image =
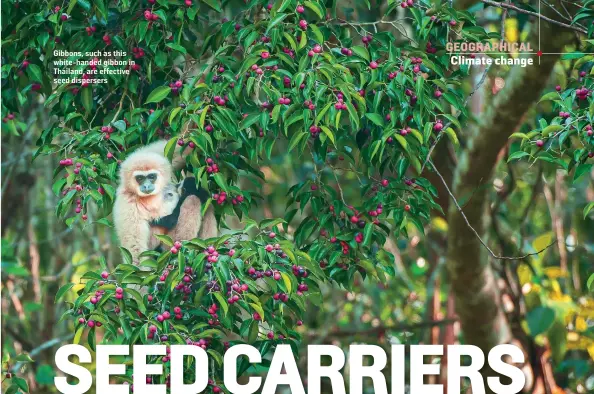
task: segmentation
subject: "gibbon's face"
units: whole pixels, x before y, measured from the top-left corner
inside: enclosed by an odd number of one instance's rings
[[[137,186],[137,194],[141,196],[149,196],[154,195],[160,192],[161,179],[161,174],[157,171],[153,170],[145,171],[137,171],[139,170],[133,172],[134,181],[136,182]]]
[[[167,159],[162,155],[141,150],[133,153],[122,163],[120,170],[120,176],[121,186],[125,192],[138,198],[146,198],[158,195],[163,192],[165,188],[170,182],[172,176],[171,165]]]

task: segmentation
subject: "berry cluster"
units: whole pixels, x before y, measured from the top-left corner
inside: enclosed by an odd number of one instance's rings
[[[111,126],[102,126],[100,130],[101,130],[101,133],[104,133],[104,137],[105,139],[109,139],[111,138],[110,136],[114,131],[115,133],[115,128]]]
[[[179,93],[183,86],[183,83],[180,79],[169,84],[169,88],[170,87],[173,94],[175,95],[179,94]]]
[[[85,30],[88,36],[91,36],[95,31],[96,33],[96,27],[94,26],[89,26],[85,28]]]
[[[341,47],[341,53],[346,56],[352,56],[353,52],[351,49],[343,47],[342,49]]]
[[[145,56],[145,53],[143,49],[139,47],[134,47],[132,50],[134,58],[139,59]]]
[[[219,172],[219,168],[212,158],[207,158],[206,161],[207,167],[206,169],[207,173],[211,174],[215,174]]]
[[[576,97],[580,100],[586,100],[591,93],[589,89],[585,87],[580,88],[576,89]]]
[[[228,303],[231,305],[240,300],[240,295],[243,293],[248,291],[248,285],[244,283],[242,284],[237,278],[233,280],[229,280],[226,282],[227,294],[228,298],[227,299]]]
[[[151,12],[151,10],[145,10],[144,12],[144,16],[147,21],[151,22],[155,21],[159,19],[159,16],[156,14]]]
[[[217,312],[218,308],[216,304],[213,303],[210,308],[209,306],[208,312],[211,316],[211,319],[208,320],[208,324],[212,326],[214,325],[215,326],[220,325],[220,321],[219,321]]]

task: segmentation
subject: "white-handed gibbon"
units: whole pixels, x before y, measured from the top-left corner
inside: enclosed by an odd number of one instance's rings
[[[201,210],[203,202],[197,195],[181,195],[173,183],[173,170],[180,170],[185,164],[185,154],[175,154],[171,164],[163,153],[168,141],[159,141],[138,149],[122,162],[120,170],[120,183],[117,190],[113,213],[115,228],[122,247],[126,248],[132,255],[133,263],[138,264],[140,254],[159,245],[159,241],[152,235],[166,233],[174,240],[181,241],[197,237],[208,238],[216,236],[217,226],[212,207],[207,210],[203,219]],[[179,209],[176,222],[164,220],[168,226],[159,225],[159,219],[172,215]],[[194,178],[187,178],[183,185],[196,184],[189,181]]]

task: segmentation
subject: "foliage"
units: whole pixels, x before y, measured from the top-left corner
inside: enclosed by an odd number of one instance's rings
[[[265,354],[279,343],[289,343],[297,353],[301,335],[298,328],[314,305],[323,306],[322,292],[329,286],[360,292],[360,277],[382,283],[371,296],[384,309],[349,302],[355,316],[362,307],[376,320],[393,322],[394,293],[401,299],[403,291],[393,283],[403,281],[412,294],[398,305],[403,316],[418,318],[423,307],[412,288],[421,288],[423,297],[430,299],[424,262],[406,237],[439,227],[433,219],[445,213],[436,202],[437,188],[422,171],[437,142],[443,140],[457,150],[468,115],[464,83],[470,67],[452,68],[445,44],[455,39],[482,42],[499,38],[499,33],[488,33],[472,13],[451,9],[448,2],[416,1],[409,7],[390,0],[376,20],[360,21],[344,17],[338,1],[229,1],[207,0],[95,1],[79,0],[63,3],[3,2],[2,131],[8,135],[27,136],[26,109],[40,100],[52,119],[39,136],[34,158],[50,155],[61,160],[53,173],[52,190],[59,199],[54,212],[70,227],[111,227],[110,214],[114,198],[118,166],[134,149],[159,139],[169,139],[164,154],[171,158],[176,150],[192,147],[187,165],[201,185],[210,192],[220,226],[227,234],[211,240],[160,240],[171,249],[163,253],[147,252],[141,266],[132,265],[127,251],[122,250],[123,263],[112,269],[104,257],[77,281],[67,282],[56,293],[56,301],[67,300],[68,309],[61,318],[75,324],[74,343],[85,340],[92,349],[98,339],[111,343],[191,343],[205,348],[219,365],[225,349],[234,343],[249,342]],[[567,55],[577,73],[559,91],[546,94],[542,99],[555,105],[539,118],[536,130],[514,134],[523,141],[515,143],[508,160],[529,159],[560,165],[579,179],[592,169],[593,138],[586,127],[592,124],[592,58],[576,51]],[[551,299],[568,297],[554,285],[558,278],[541,266],[529,274],[522,271],[528,264],[519,267],[521,285],[530,285],[528,313],[522,323],[535,340],[556,330],[558,344],[564,344],[566,321],[589,314],[566,313],[566,304],[558,314]],[[254,220],[254,211],[267,202],[270,166],[280,175],[287,194],[275,201],[277,219]],[[399,238],[415,282],[396,270],[393,257],[382,248],[389,238]],[[301,177],[278,162],[289,156],[298,164],[307,163]],[[56,74],[57,61],[66,58],[75,63],[69,75]],[[221,391],[221,368],[214,370],[210,391]],[[87,63],[107,59],[124,60],[126,66]],[[53,78],[82,77],[78,83],[58,83]],[[393,20],[402,11],[411,24]],[[566,349],[561,347],[555,361],[562,360]],[[106,78],[106,83],[91,83],[91,78]],[[153,380],[160,384],[168,378],[166,374]],[[188,364],[187,380],[194,379]],[[393,294],[379,291],[392,286]],[[571,116],[554,116],[559,110]]]
[[[544,94],[538,103],[549,105],[547,111],[540,116],[537,121],[537,127],[532,131],[514,133],[512,137],[521,140],[520,148],[509,156],[509,160],[520,159],[532,162],[541,161],[552,163],[572,174],[574,182],[590,172],[594,165],[591,160],[594,156],[594,102],[592,98],[592,92],[594,88],[594,69],[591,64],[594,56],[579,52],[574,52],[563,55],[562,59],[575,60],[571,65],[574,71],[566,81],[566,86],[557,85],[554,90]],[[594,203],[590,203],[585,208],[583,212],[585,218],[592,209]]]

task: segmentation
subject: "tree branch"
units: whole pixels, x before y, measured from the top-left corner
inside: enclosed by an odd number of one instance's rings
[[[540,58],[540,64],[529,67],[515,67],[510,72],[504,88],[495,96],[491,104],[480,117],[479,123],[469,129],[466,148],[461,154],[449,193],[454,202],[448,210],[448,242],[447,263],[457,310],[466,342],[487,351],[499,344],[508,343],[512,338],[512,333],[502,308],[495,275],[489,263],[489,257],[500,258],[491,251],[481,237],[487,232],[489,216],[487,210],[488,188],[475,188],[481,181],[490,180],[500,151],[508,141],[509,137],[521,123],[525,113],[538,99],[560,55],[548,55]],[[560,53],[565,45],[572,40],[572,34],[552,24],[542,24],[540,33],[541,51],[548,53]],[[468,196],[473,193],[473,198],[465,206],[463,211],[454,198]],[[538,31],[532,26],[530,40],[532,44],[538,44]]]
[[[552,19],[536,12],[535,12],[520,8],[512,4],[499,2],[488,0],[481,0],[482,3],[503,9],[510,9],[523,14],[531,15],[553,24],[564,27],[568,29],[574,30],[584,34],[588,34],[587,30],[579,27],[570,25],[563,22]]]

